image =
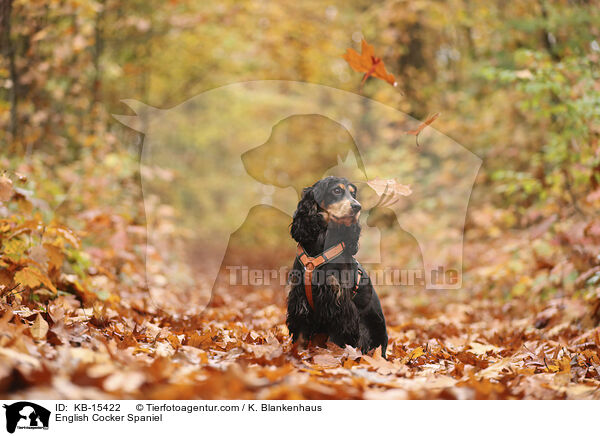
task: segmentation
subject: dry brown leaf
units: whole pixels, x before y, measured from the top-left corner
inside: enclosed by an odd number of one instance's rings
[[[37,263],[47,273],[48,265],[48,257],[47,252],[45,246],[39,245],[30,249],[29,254],[30,259]]]
[[[37,287],[41,285],[42,283],[39,272],[31,267],[27,267],[15,273],[14,279],[15,281],[25,287],[32,289]]]
[[[340,366],[340,360],[328,353],[320,354],[313,357],[313,361],[314,363],[313,368],[320,369],[336,368]]]
[[[45,243],[43,246],[45,248],[45,252],[48,258],[49,268],[59,270],[63,263],[64,255],[60,249],[54,245]]]
[[[33,324],[30,328],[30,332],[32,337],[37,340],[43,340],[45,339],[49,329],[49,325],[42,316],[39,312]]]
[[[19,283],[23,286],[32,289],[36,288],[43,284],[49,289],[56,294],[58,291],[52,283],[50,279],[36,268],[32,267],[26,267],[15,274],[14,278],[15,282]]]
[[[492,379],[497,378],[505,369],[510,368],[511,358],[505,358],[501,360],[478,372],[477,375],[483,377]]]
[[[381,375],[385,375],[394,374],[402,368],[402,364],[397,361],[393,363],[383,358],[381,354],[381,347],[378,347],[373,354],[373,356],[363,355],[361,359],[365,361],[371,368]]]
[[[381,196],[385,193],[395,196],[408,196],[412,194],[412,191],[409,185],[404,185],[400,183],[394,179],[381,179],[375,178],[375,179],[368,181],[367,184],[376,191],[377,195]]]
[[[424,355],[425,353],[422,347],[417,347],[410,353],[409,357],[409,361],[411,361],[416,359],[419,357]]]
[[[499,349],[501,348],[488,344],[484,344],[476,342],[473,342],[469,344],[469,349],[467,350],[478,356],[483,356],[490,352],[496,353],[501,350]]]

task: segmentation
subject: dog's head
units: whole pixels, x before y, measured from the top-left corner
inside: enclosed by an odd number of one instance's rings
[[[319,238],[323,239],[322,243],[326,244],[325,233],[329,233],[327,239],[334,243],[345,241],[353,255],[358,249],[358,237],[360,233],[360,227],[357,221],[360,215],[361,205],[356,199],[357,187],[344,178],[330,176],[318,181],[311,187],[305,188],[293,218],[291,229],[291,234],[294,239],[304,246],[317,242]]]
[[[262,184],[283,188],[292,187],[300,194],[303,188],[326,175],[350,176],[357,179],[366,180],[364,163],[352,136],[344,126],[322,115],[294,115],[284,119],[274,126],[268,140],[261,145],[244,153],[241,158],[247,173]]]

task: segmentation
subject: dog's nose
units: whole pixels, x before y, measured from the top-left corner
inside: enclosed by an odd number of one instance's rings
[[[353,202],[351,207],[352,207],[353,212],[356,213],[362,209],[361,204],[357,202]]]

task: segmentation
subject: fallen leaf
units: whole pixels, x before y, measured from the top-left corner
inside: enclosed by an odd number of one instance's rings
[[[27,267],[15,273],[14,279],[15,281],[25,287],[31,288],[35,288],[41,285],[42,283],[39,275],[34,268]]]
[[[510,358],[505,358],[501,360],[478,372],[477,375],[483,377],[492,379],[497,378],[501,374],[503,370],[509,368],[511,360]]]
[[[496,352],[500,351],[500,348],[489,344],[482,344],[477,342],[473,342],[469,344],[470,349],[469,347],[468,351],[469,351],[476,355],[480,356],[484,356],[489,352]]]
[[[425,353],[422,347],[418,347],[414,349],[409,356],[409,361],[411,361],[416,359],[419,357],[424,355]]]
[[[329,353],[325,353],[323,354],[319,354],[313,357],[313,361],[314,363],[313,368],[320,369],[335,368],[340,366],[340,361]]]
[[[43,284],[56,294],[58,291],[52,283],[50,279],[42,273],[36,268],[32,267],[27,267],[15,273],[14,280],[15,282],[20,284],[25,287],[32,289],[36,288]]]
[[[48,267],[48,256],[46,250],[44,246],[39,245],[32,248],[29,252],[29,257],[40,266],[41,266],[44,271],[47,271]]]
[[[45,252],[48,258],[48,264],[50,269],[54,269],[59,270],[63,263],[64,256],[60,249],[54,245],[48,244],[43,244],[44,249],[45,247]]]
[[[373,356],[363,355],[361,359],[368,363],[370,367],[380,374],[383,375],[395,374],[397,372],[401,369],[402,365],[401,363],[397,361],[393,363],[383,358],[381,354],[381,349],[382,348],[378,347],[373,354]]]
[[[39,312],[33,324],[30,328],[30,332],[32,337],[37,340],[41,340],[45,339],[49,329],[49,325],[42,316]]]

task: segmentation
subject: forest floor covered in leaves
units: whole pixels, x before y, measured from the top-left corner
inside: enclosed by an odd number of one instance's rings
[[[4,179],[3,206],[20,211],[0,220],[0,396],[15,399],[439,399],[600,399],[600,266],[595,266],[600,240],[600,220],[571,214],[566,218],[530,216],[519,231],[502,230],[502,213],[482,208],[473,211],[467,224],[462,291],[429,291],[403,287],[378,287],[390,337],[386,361],[378,349],[366,356],[354,349],[316,341],[307,348],[292,345],[285,323],[286,291],[283,286],[253,287],[218,283],[207,307],[208,280],[195,282],[189,289],[175,289],[168,279],[175,269],[160,256],[168,251],[147,245],[145,225],[129,221],[108,208],[86,209],[71,216],[77,231],[56,221],[45,224],[33,207],[36,198]],[[157,270],[147,270],[143,252],[147,248]],[[146,272],[155,285],[151,292],[146,287]]]
[[[387,361],[376,351],[367,356],[350,347],[342,349],[330,343],[301,348],[292,345],[285,324],[284,297],[281,290],[267,289],[249,294],[247,290],[232,288],[214,300],[212,306],[197,316],[171,316],[161,311],[143,311],[138,305],[147,295],[123,295],[117,308],[82,308],[75,295],[61,296],[48,302],[47,309],[14,302],[0,305],[0,388],[6,398],[55,398],[250,399],[500,399],[517,398],[540,399],[567,399],[600,398],[600,328],[582,330],[575,321],[587,310],[577,300],[555,299],[544,306],[532,307],[515,300],[502,303],[461,292],[407,292],[389,293],[382,298],[390,336]]]

